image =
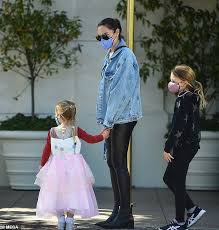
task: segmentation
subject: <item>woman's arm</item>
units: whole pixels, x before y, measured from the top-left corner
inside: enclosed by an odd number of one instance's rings
[[[104,137],[104,136],[100,134],[101,135],[91,135],[89,134],[85,131],[79,127],[78,128],[78,137],[88,143],[97,143],[103,141]]]
[[[41,159],[41,161],[40,165],[43,166],[45,165],[48,160],[51,153],[51,138],[50,131],[49,131],[47,136],[47,140],[45,145],[44,148]]]

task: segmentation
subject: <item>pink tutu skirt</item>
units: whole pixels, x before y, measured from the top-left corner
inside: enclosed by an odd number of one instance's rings
[[[40,190],[36,210],[36,216],[39,217],[48,218],[53,216],[57,216],[64,212],[68,211],[80,216],[84,218],[87,218],[98,215],[98,209],[95,195],[93,190],[94,178],[92,173],[89,167],[81,154],[61,153],[63,154],[52,155],[44,167],[42,167],[36,177],[35,184],[40,186]]]

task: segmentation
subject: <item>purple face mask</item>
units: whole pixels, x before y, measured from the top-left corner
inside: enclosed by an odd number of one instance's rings
[[[174,82],[169,82],[168,85],[168,89],[171,93],[175,93],[174,94],[179,92],[180,88],[179,84],[178,84]]]
[[[100,42],[103,48],[107,50],[111,48],[113,44],[113,39],[111,38],[107,39],[109,40],[104,40],[103,37]]]

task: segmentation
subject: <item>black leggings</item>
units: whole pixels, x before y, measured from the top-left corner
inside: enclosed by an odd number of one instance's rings
[[[137,122],[137,121],[127,123],[123,124],[116,124],[111,131],[110,135],[106,142],[107,146],[107,163],[109,167],[114,197],[115,206],[120,206],[120,209],[126,209],[130,208],[130,177],[127,166],[127,152],[130,139],[133,129]]]
[[[190,146],[186,146],[186,147],[179,149],[174,149],[173,151],[173,155],[174,159],[168,165],[164,175],[163,179],[165,183],[174,194],[175,198],[176,216],[176,220],[179,222],[184,222],[185,209],[189,210],[195,206],[193,202],[189,196],[186,191],[186,177],[188,170],[189,165],[191,161],[194,157],[198,150],[198,148],[194,148]]]

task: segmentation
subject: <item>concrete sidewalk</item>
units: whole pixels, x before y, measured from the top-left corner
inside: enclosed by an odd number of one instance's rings
[[[35,217],[35,209],[38,195],[38,191],[17,191],[6,188],[0,188],[0,229],[17,229],[16,227],[20,227],[18,229],[42,229],[49,230],[56,229],[56,220],[55,218],[48,220],[40,220]],[[167,224],[174,216],[174,202],[172,194],[166,189],[133,189],[133,195],[134,207],[133,211],[135,219],[135,229],[146,229],[151,230],[156,229],[160,226]],[[191,191],[190,193],[195,202],[203,208],[207,210],[207,214],[190,230],[219,230],[219,191]],[[100,215],[91,219],[82,219],[76,218],[77,229],[99,229],[93,224],[96,222],[105,219],[110,214],[112,206],[112,193],[111,189],[95,189],[96,194],[100,211]],[[9,224],[13,226],[5,226]],[[10,228],[4,228],[6,227],[12,227]]]

